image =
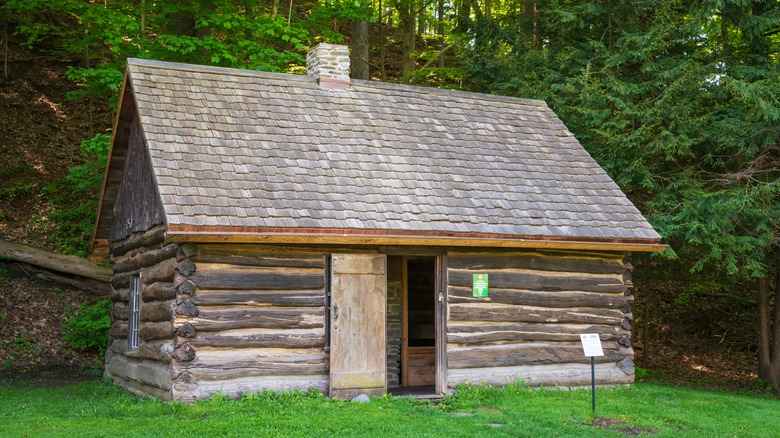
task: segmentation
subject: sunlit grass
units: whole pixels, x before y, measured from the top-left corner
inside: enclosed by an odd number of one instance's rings
[[[0,382],[0,435],[7,436],[401,436],[622,436],[620,429],[665,436],[780,436],[780,401],[769,396],[749,395],[640,383],[633,386],[597,390],[597,416],[602,427],[592,427],[590,392],[585,390],[530,389],[520,383],[503,388],[468,385],[461,386],[458,393],[437,405],[390,397],[374,397],[369,405],[327,399],[318,393],[260,393],[235,401],[220,397],[192,404],[166,403],[133,396],[108,383],[92,381],[53,387],[32,387],[9,382]]]

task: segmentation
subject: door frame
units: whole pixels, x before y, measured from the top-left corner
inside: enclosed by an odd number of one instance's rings
[[[446,255],[433,254],[402,255],[402,312],[401,359],[400,367],[401,375],[401,387],[408,381],[408,311],[408,257],[431,257],[434,262],[434,325],[435,331],[434,336],[435,358],[435,394],[445,394],[447,389],[447,359],[446,355],[447,313]]]
[[[447,255],[437,255],[435,261],[435,282],[436,286],[435,325],[435,356],[436,364],[435,389],[437,394],[445,394],[447,390],[447,322],[448,318],[447,295]]]

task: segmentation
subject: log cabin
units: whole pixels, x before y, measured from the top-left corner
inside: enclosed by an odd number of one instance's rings
[[[321,43],[308,54],[306,76],[128,59],[92,244],[94,258],[112,261],[112,322],[104,375],[133,392],[167,400],[193,401],[221,393],[233,396],[264,390],[315,389],[340,398],[418,388],[442,395],[464,382],[500,385],[520,380],[532,385],[579,386],[590,380],[590,359],[583,356],[579,334],[598,333],[605,351],[594,366],[598,385],[615,385],[633,382],[631,253],[663,250],[659,235],[545,103],[539,101],[349,79],[348,48]]]

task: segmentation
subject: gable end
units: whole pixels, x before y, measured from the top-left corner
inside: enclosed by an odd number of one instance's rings
[[[150,157],[137,113],[130,126],[129,139],[123,174],[118,190],[113,212],[113,219],[109,235],[109,241],[114,242],[125,238],[134,233],[147,230],[156,225],[165,223],[164,212],[157,187]]]

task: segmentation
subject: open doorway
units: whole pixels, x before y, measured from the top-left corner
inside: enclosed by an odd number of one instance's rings
[[[388,386],[398,388],[392,393],[436,393],[436,348],[439,337],[436,329],[437,289],[437,258],[433,256],[388,256],[388,339]]]

